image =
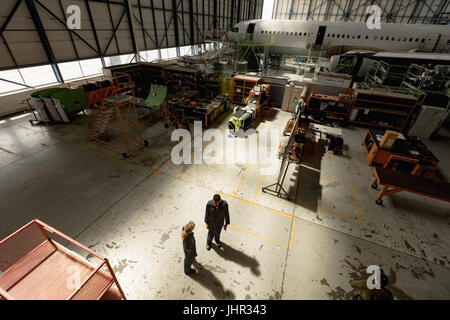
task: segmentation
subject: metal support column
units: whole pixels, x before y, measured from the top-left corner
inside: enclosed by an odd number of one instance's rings
[[[52,49],[41,20],[34,2],[33,0],[25,0],[28,9],[34,25],[36,30],[38,34],[42,45],[53,70],[56,78],[59,83],[64,83],[64,81],[60,71],[55,57]]]
[[[237,16],[237,22],[238,24],[241,20],[241,0],[238,0]]]
[[[178,58],[180,56],[180,52],[179,45],[180,47],[179,38],[178,20],[177,7],[177,2],[176,0],[172,0],[172,6],[173,22],[175,34],[175,43],[177,55]]]
[[[0,35],[1,37],[8,24],[14,15],[20,4],[21,4],[22,0],[17,0],[13,8],[12,9],[9,13],[4,22],[0,28]]]
[[[194,13],[193,0],[189,0],[189,11],[190,29],[190,43],[192,47],[195,43],[195,39],[194,20]]]
[[[135,58],[135,62],[139,62],[140,60],[139,50],[137,46],[135,34],[134,25],[131,12],[132,9],[129,0],[125,0],[126,4],[126,11],[129,29]]]
[[[87,10],[90,23],[94,36],[98,52],[100,53],[100,57],[101,61],[103,67],[106,67],[106,64],[104,58],[101,54],[101,49],[97,33],[94,22],[92,14],[88,0],[85,0],[85,3]]]
[[[159,47],[158,35],[156,22],[155,15],[154,0],[150,0],[151,7],[152,13],[153,26],[154,28],[155,41],[158,52],[158,59],[161,59],[161,51]]]
[[[231,8],[230,19],[230,23],[229,28],[231,29],[234,25],[234,14],[235,10],[234,12],[235,6],[235,0],[231,0]]]

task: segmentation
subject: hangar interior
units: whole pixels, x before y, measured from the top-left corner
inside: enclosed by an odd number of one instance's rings
[[[269,300],[339,300],[364,299],[365,290],[354,286],[352,280],[367,280],[370,266],[380,266],[388,280],[387,289],[395,300],[450,299],[450,116],[450,62],[449,1],[445,0],[248,0],[3,0],[0,17],[0,299]],[[230,222],[221,232],[221,246],[214,241],[208,249],[205,207],[216,193],[228,206]],[[194,274],[183,273],[186,257],[182,228],[193,220],[197,256],[193,264]],[[368,6],[376,6],[380,12],[381,30],[367,28]],[[75,274],[79,278],[71,288],[68,284]]]

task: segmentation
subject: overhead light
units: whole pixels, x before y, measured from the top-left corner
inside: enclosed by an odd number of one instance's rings
[[[27,113],[22,115],[21,115],[10,118],[10,120],[16,120],[24,117],[30,115]]]
[[[0,124],[2,124],[6,122],[6,120],[0,120]]]

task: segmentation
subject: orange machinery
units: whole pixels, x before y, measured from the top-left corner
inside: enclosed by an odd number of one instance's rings
[[[351,89],[349,89],[348,94],[337,96],[332,96],[321,94],[316,92],[312,92],[305,107],[305,113],[315,115],[325,114],[329,119],[336,119],[344,121],[348,118],[348,113],[351,106],[353,102],[351,94]]]
[[[385,134],[385,130],[369,129],[363,142],[363,145],[368,157],[369,162],[369,166],[380,166],[388,169],[402,171],[414,175],[422,176],[430,179],[436,172],[439,160],[433,154],[420,140],[413,137],[407,137],[399,136],[395,141],[391,147],[383,147],[381,143]]]
[[[444,201],[450,202],[450,183],[449,183],[435,179],[429,179],[401,172],[378,167],[373,167],[375,178],[372,183],[372,188],[377,189],[379,184],[383,186],[376,198],[376,204],[381,205],[383,202],[383,197],[401,192],[408,192]]]
[[[38,220],[33,220],[0,242],[0,270],[4,273],[0,273],[0,300],[118,300],[126,298],[108,260],[71,238],[46,224]],[[80,255],[57,242],[56,238],[62,242],[67,242],[93,257],[96,263],[94,264],[85,259]]]

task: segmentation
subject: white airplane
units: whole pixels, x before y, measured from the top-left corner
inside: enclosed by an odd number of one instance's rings
[[[300,21],[296,20],[251,20],[238,23],[231,30],[229,35],[232,40],[237,40],[241,37],[249,37],[256,42],[270,44],[269,52],[273,53],[295,55],[302,55],[310,49],[322,48],[327,50],[328,55],[344,53],[351,50],[365,52],[370,51],[409,52],[450,53],[450,25],[405,24],[381,23],[381,29],[369,29],[365,23]]]

